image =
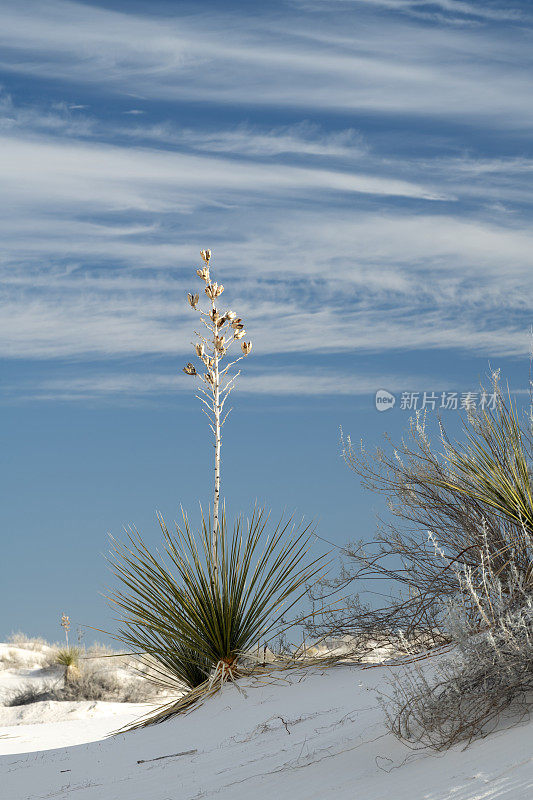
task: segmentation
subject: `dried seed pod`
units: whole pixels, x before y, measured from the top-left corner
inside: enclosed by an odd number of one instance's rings
[[[204,354],[204,347],[203,343],[197,343],[195,346],[196,353],[199,358],[203,358]]]
[[[206,250],[202,250],[201,249],[200,254],[205,263],[208,265],[211,257],[211,250],[207,249]]]
[[[252,346],[252,342],[243,342],[245,341],[241,342],[241,349],[244,355],[246,356],[251,352]]]
[[[235,331],[234,335],[235,339],[241,339],[245,334],[246,332],[243,327],[241,330],[239,330]]]
[[[214,381],[214,379],[211,373],[211,372],[204,374],[204,378],[206,381],[208,383],[212,385],[213,385]]]
[[[184,373],[188,375],[193,376],[197,374],[196,370],[194,366],[190,361],[183,369]]]
[[[236,314],[234,311],[228,310],[225,314],[226,319],[230,321],[231,322],[236,319]]]
[[[239,327],[243,327],[242,324],[242,319],[240,318],[235,317],[232,321],[231,324],[234,328]]]
[[[192,308],[196,308],[197,305],[199,301],[199,295],[198,293],[192,294],[193,293],[188,293],[187,295],[188,301]]]
[[[223,351],[225,343],[224,338],[223,336],[216,336],[214,341],[216,349],[219,351]]]
[[[204,267],[197,270],[197,275],[202,279],[207,282],[209,281],[209,270]]]
[[[225,287],[219,285],[215,282],[215,283],[206,285],[205,292],[210,299],[213,300],[217,298],[221,294]]]

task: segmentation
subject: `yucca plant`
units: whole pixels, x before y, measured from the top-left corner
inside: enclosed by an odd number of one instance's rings
[[[467,496],[490,507],[500,516],[525,528],[529,534],[533,534],[533,490],[530,473],[531,457],[531,440],[520,424],[516,407],[509,394],[507,404],[495,380],[496,409],[485,409],[469,418],[471,428],[466,430],[466,443],[452,444],[446,436],[444,440],[446,459],[449,465],[448,477],[438,483],[441,488]]]
[[[122,623],[117,637],[139,656],[152,679],[165,688],[187,690],[185,695],[139,724],[148,724],[189,708],[228,680],[233,680],[249,668],[249,652],[261,639],[278,634],[282,618],[306,593],[308,586],[322,569],[324,559],[310,559],[308,553],[312,537],[309,527],[299,528],[283,520],[267,535],[268,514],[257,509],[245,523],[240,517],[229,529],[220,499],[221,430],[229,412],[224,407],[239,374],[230,375],[231,368],[251,351],[252,343],[243,341],[245,333],[243,321],[231,310],[219,312],[217,302],[225,288],[212,280],[210,250],[201,250],[203,266],[197,270],[209,302],[207,309],[201,307],[199,293],[188,293],[188,304],[198,312],[205,330],[197,335],[195,353],[206,371],[200,376],[190,361],[184,368],[185,374],[199,377],[202,383],[198,391],[214,437],[214,490],[212,514],[202,518],[198,536],[194,535],[186,515],[174,534],[170,534],[161,515],[159,521],[164,539],[163,554],[151,552],[135,529],[129,529],[126,543],[113,540],[112,562],[114,571],[124,588],[111,594],[110,600],[120,612]],[[240,342],[241,355],[223,364],[230,348]]]
[[[64,681],[66,685],[80,677],[79,664],[81,653],[81,651],[77,648],[69,646],[68,647],[59,649],[55,656],[55,662],[59,665],[65,667],[64,676]]]
[[[308,551],[312,534],[308,526],[298,529],[291,521],[279,523],[271,535],[266,535],[268,514],[256,509],[249,520],[238,519],[230,532],[223,512],[219,519],[217,564],[213,562],[210,522],[202,517],[199,540],[194,536],[186,515],[172,536],[160,515],[159,520],[164,539],[164,554],[153,555],[136,530],[130,530],[127,544],[114,541],[112,562],[115,573],[127,589],[114,592],[110,599],[121,612],[122,623],[117,637],[134,651],[144,653],[155,667],[150,670],[156,682],[167,688],[200,688],[199,692],[190,692],[181,700],[166,706],[148,721],[155,721],[187,708],[206,691],[240,675],[248,668],[249,652],[259,640],[279,632],[283,615],[304,596],[308,584],[322,568],[323,558],[308,560]]]

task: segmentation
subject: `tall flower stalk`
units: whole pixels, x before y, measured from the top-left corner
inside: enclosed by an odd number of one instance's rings
[[[211,273],[211,250],[201,250],[203,266],[197,269],[197,275],[205,284],[204,290],[209,302],[206,308],[201,307],[199,293],[188,293],[187,298],[190,306],[199,313],[201,321],[208,333],[194,331],[196,336],[195,352],[206,371],[199,373],[193,363],[189,362],[182,370],[188,375],[200,377],[203,385],[199,387],[197,396],[203,405],[203,410],[209,420],[209,425],[214,437],[214,485],[213,512],[211,536],[211,552],[214,566],[218,561],[221,448],[222,440],[222,428],[231,409],[225,411],[224,406],[234,386],[240,371],[233,375],[229,374],[230,369],[252,350],[252,342],[243,340],[246,333],[242,320],[235,312],[230,310],[220,313],[216,303],[224,291],[224,286],[213,281]],[[243,354],[223,365],[230,349],[235,342],[239,342]]]
[[[69,646],[69,638],[70,624],[70,620],[69,616],[63,613],[61,619],[61,626],[65,633],[66,641],[66,645],[68,649]]]

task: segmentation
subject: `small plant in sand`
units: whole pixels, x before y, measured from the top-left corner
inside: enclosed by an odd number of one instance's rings
[[[245,523],[240,517],[230,529],[220,505],[221,432],[229,411],[224,407],[239,374],[230,375],[231,368],[251,352],[252,342],[244,341],[245,331],[242,319],[233,311],[219,311],[217,303],[225,288],[213,281],[211,269],[211,250],[202,250],[203,265],[197,270],[209,302],[204,309],[198,292],[188,294],[189,305],[199,313],[203,329],[197,333],[196,354],[202,365],[201,375],[190,361],[183,372],[201,380],[199,394],[214,437],[214,491],[212,516],[203,517],[199,534],[195,535],[184,513],[182,525],[171,535],[161,516],[159,521],[164,537],[164,552],[151,553],[135,529],[130,529],[127,543],[114,542],[112,564],[124,590],[115,592],[110,599],[120,611],[122,624],[117,637],[139,655],[144,667],[148,661],[150,675],[162,686],[187,690],[182,698],[168,704],[138,723],[142,725],[160,721],[177,712],[188,710],[228,680],[234,680],[250,670],[250,650],[267,635],[274,638],[284,626],[282,616],[306,594],[307,587],[322,569],[322,559],[311,560],[307,557],[312,535],[308,528],[295,529],[291,521],[281,523],[267,536],[268,514],[257,509]],[[228,352],[235,343],[240,343],[241,355],[232,358]]]
[[[65,685],[80,678],[79,662],[81,649],[69,646],[69,633],[71,625],[69,616],[63,613],[61,619],[61,626],[65,632],[66,647],[58,650],[55,659],[55,663],[65,667],[64,678]]]
[[[81,653],[79,649],[74,647],[68,647],[57,650],[55,661],[57,664],[65,667],[64,677],[65,685],[75,680],[78,680],[80,676],[79,663]]]

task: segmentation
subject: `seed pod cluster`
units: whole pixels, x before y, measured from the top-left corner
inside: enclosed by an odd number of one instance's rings
[[[236,361],[250,353],[252,348],[252,341],[241,341],[246,334],[242,318],[238,317],[235,311],[228,310],[221,314],[215,305],[215,301],[224,293],[224,286],[212,280],[210,272],[211,250],[207,249],[199,251],[204,265],[196,270],[198,277],[205,282],[204,292],[207,297],[211,302],[211,307],[204,311],[199,307],[200,295],[196,292],[187,293],[187,299],[190,306],[201,314],[202,320],[211,334],[211,338],[198,335],[201,341],[195,344],[195,352],[209,371],[202,376],[204,381],[213,391],[219,386],[218,373],[218,366],[234,342],[239,341],[242,354]],[[191,376],[199,375],[193,364],[189,362],[183,369],[184,373]]]

